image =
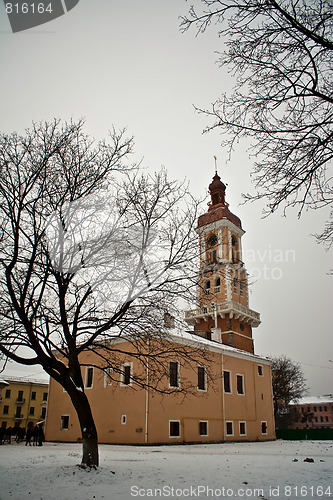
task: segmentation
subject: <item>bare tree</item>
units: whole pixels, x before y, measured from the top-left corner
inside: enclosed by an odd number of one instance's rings
[[[276,426],[281,428],[281,424],[289,415],[289,404],[291,400],[296,401],[305,394],[307,390],[305,377],[302,369],[299,363],[296,363],[286,356],[282,355],[283,356],[272,357],[272,375],[273,395],[274,411]]]
[[[219,35],[224,50],[219,54],[219,62],[222,67],[227,67],[236,78],[235,91],[229,96],[225,94],[215,102],[211,110],[200,110],[214,119],[214,123],[207,127],[206,131],[218,128],[226,136],[222,144],[229,146],[229,154],[241,138],[247,137],[251,138],[251,149],[256,159],[253,178],[258,192],[245,195],[246,200],[268,199],[266,215],[280,207],[297,206],[299,217],[304,208],[316,208],[331,205],[333,197],[331,175],[328,170],[333,158],[333,86],[332,66],[333,62],[333,14],[331,0],[201,0],[204,9],[200,13],[192,6],[188,17],[182,17],[181,28],[187,31],[193,24],[199,33],[203,33],[214,23],[220,26]],[[333,222],[331,217],[322,234],[317,235],[318,240],[332,245]]]
[[[163,318],[174,316],[177,325],[178,299],[189,294],[192,286],[187,277],[192,276],[194,285],[197,280],[193,274],[196,244],[193,234],[197,204],[190,196],[184,183],[168,181],[165,171],[146,177],[126,165],[132,149],[132,139],[126,139],[124,132],[111,131],[111,145],[104,142],[96,143],[84,134],[82,121],[62,125],[56,122],[35,124],[23,137],[14,134],[0,136],[0,217],[1,221],[0,256],[0,351],[4,357],[25,365],[39,365],[66,390],[77,413],[82,433],[83,449],[82,464],[98,466],[98,437],[89,402],[85,393],[80,357],[84,352],[93,350],[100,359],[96,366],[108,374],[121,372],[121,358],[128,354],[139,360],[142,366],[150,365],[150,379],[139,373],[132,378],[138,386],[159,389],[159,381],[165,374],[166,360],[174,353],[184,364],[205,352],[196,348],[184,348],[169,341],[168,328],[163,328]]]

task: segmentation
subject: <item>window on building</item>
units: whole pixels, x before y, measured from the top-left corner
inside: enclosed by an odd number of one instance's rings
[[[3,408],[3,414],[8,415],[9,411],[9,406],[7,405],[6,404]]]
[[[231,436],[233,436],[233,423],[232,421],[228,421],[227,423],[226,421],[226,435]]]
[[[180,363],[171,361],[169,364],[169,383],[170,387],[179,387],[179,364]]]
[[[61,418],[61,429],[64,430],[68,430],[69,428],[69,415],[62,415]]]
[[[240,281],[240,296],[243,296],[244,294],[244,283],[242,279]]]
[[[320,418],[321,423],[322,422],[324,421],[323,416],[320,417]]]
[[[207,280],[205,283],[204,289],[205,295],[209,295],[210,293],[210,280]]]
[[[204,367],[198,366],[198,390],[206,390],[206,371]]]
[[[224,391],[226,393],[231,393],[231,372],[229,371],[223,371],[223,375]]]
[[[326,413],[327,410],[327,406],[324,406],[324,410]]]
[[[301,407],[301,412],[304,413],[304,407]]]
[[[23,400],[23,391],[21,390],[18,391],[18,396],[17,401],[18,401],[22,402]]]
[[[246,422],[239,422],[239,434],[242,436],[246,435]]]
[[[10,389],[6,389],[5,394],[5,398],[8,399],[11,397],[11,391]]]
[[[124,413],[122,416],[121,414],[121,424],[124,425],[127,423],[127,417]]]
[[[244,393],[244,376],[242,375],[237,375],[237,392],[238,394],[243,395]]]
[[[317,410],[317,407],[315,405],[314,407],[314,412],[318,411]]]
[[[16,418],[21,418],[22,414],[21,411],[22,413],[22,408],[21,406],[17,406],[16,409],[15,419]]]
[[[3,421],[1,425],[2,428],[6,429],[7,425],[7,422],[5,421]]]
[[[233,281],[233,285],[234,293],[237,294],[238,292],[238,282],[237,278],[234,278]]]
[[[263,376],[263,367],[262,365],[258,365],[258,374],[259,376]]]
[[[262,421],[261,424],[261,430],[262,434],[267,434],[267,423],[266,421]]]
[[[214,290],[215,293],[219,293],[220,291],[220,289],[221,281],[219,277],[215,279],[215,283]]]
[[[319,411],[322,412],[322,406],[319,406]]]
[[[132,364],[130,363],[126,363],[122,365],[122,373],[121,384],[124,385],[131,385],[132,371]]]
[[[199,435],[202,436],[208,436],[208,422],[206,421],[200,421],[199,424]]]
[[[308,405],[307,410],[309,413],[310,411],[310,407]]]
[[[46,407],[43,407],[42,410],[41,415],[41,419],[45,419],[46,415]]]
[[[29,415],[32,416],[35,414],[35,407],[30,407],[29,411]]]
[[[295,418],[295,423],[298,423],[298,419],[299,420],[297,416]]]
[[[33,391],[31,393],[31,400],[36,400],[36,393],[37,392]]]
[[[328,416],[325,417],[327,423],[329,420]]]
[[[86,371],[85,386],[87,388],[92,388],[93,384],[93,367],[86,367]]]
[[[315,422],[318,422],[318,417],[315,416],[314,419],[315,417]]]
[[[43,394],[43,400],[44,402],[48,400],[48,394],[49,393],[45,392]]]
[[[169,421],[169,436],[172,437],[180,437],[180,422],[178,421]]]

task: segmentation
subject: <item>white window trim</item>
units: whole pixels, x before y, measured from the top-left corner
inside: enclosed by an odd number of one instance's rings
[[[126,425],[127,421],[127,415],[123,414],[122,416],[121,414],[121,425]]]
[[[247,430],[246,421],[239,421],[239,435],[242,436],[246,436],[247,434]],[[242,434],[241,431],[241,424],[244,424],[245,429],[245,433]]]
[[[204,370],[204,389],[200,389],[197,383],[197,390],[200,392],[207,392],[207,371],[205,366],[201,365],[197,365],[197,369],[199,368],[203,368]],[[198,376],[198,369],[197,371],[197,378]]]
[[[60,424],[60,430],[69,430],[70,420],[70,415],[66,414],[62,414],[64,415],[61,415]],[[62,423],[63,417],[68,417],[68,427],[66,428],[62,427]]]
[[[177,439],[181,437],[181,425],[180,420],[169,420],[169,438],[172,439]],[[178,422],[179,424],[179,435],[177,436],[171,436],[170,432],[171,428],[170,430],[170,423],[172,422]]]
[[[234,422],[232,421],[226,421],[225,424],[225,435],[229,437],[232,436],[234,436]],[[232,425],[232,433],[230,434],[227,433],[227,424],[228,424],[231,423]]]
[[[241,396],[245,396],[245,379],[244,374],[236,374],[236,387],[237,395]],[[238,390],[237,377],[240,376],[242,377],[242,383],[243,393],[239,393]]]
[[[170,360],[168,365],[169,369],[168,377],[169,381],[169,388],[174,389],[180,389],[181,385],[180,376],[180,365],[179,361],[177,361],[172,359]],[[177,379],[178,385],[176,386],[171,386],[170,383],[170,362],[178,364],[177,365]]]
[[[86,366],[85,375],[85,389],[91,389],[93,388],[94,380],[94,367],[92,366]],[[92,369],[92,384],[91,386],[87,386],[88,378],[88,373],[89,369]]]
[[[109,386],[112,385],[112,380],[111,375],[113,372],[113,368],[111,367],[107,367],[104,373],[104,388]]]
[[[258,369],[257,367],[258,372],[258,376],[263,377],[264,375],[264,369],[263,365],[259,364],[257,365]],[[261,367],[261,369],[262,373],[260,375],[259,371],[259,367]]]
[[[209,436],[209,425],[208,420],[199,420],[199,436],[205,437]],[[207,434],[200,434],[200,423],[206,423],[207,425]]]
[[[267,421],[261,421],[261,433],[262,435],[266,435],[268,434],[267,430],[268,428],[267,424]],[[262,425],[263,423],[266,424],[266,432],[262,432]]]
[[[133,386],[132,385],[133,365],[133,363],[131,362],[126,362],[121,365],[121,373],[120,386],[125,387]],[[130,366],[130,382],[129,384],[125,384],[124,382],[124,378],[125,374],[124,370],[126,366]]]
[[[232,394],[232,378],[231,373],[233,373],[229,370],[223,370],[223,392],[226,394]],[[230,390],[230,392],[225,391],[224,382],[224,372],[228,372],[229,374]]]

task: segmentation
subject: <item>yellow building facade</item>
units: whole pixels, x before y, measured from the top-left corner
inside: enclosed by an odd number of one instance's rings
[[[2,428],[17,427],[27,428],[28,423],[31,422],[35,425],[38,422],[45,420],[48,398],[48,391],[49,387],[48,383],[42,381],[25,378],[4,377],[5,382],[9,385],[4,386],[1,393],[0,410],[0,420]]]
[[[81,353],[82,374],[97,429],[100,443],[128,444],[187,443],[237,441],[258,441],[275,439],[271,369],[269,360],[254,355],[252,328],[260,325],[260,315],[249,308],[247,274],[242,258],[241,239],[244,233],[239,218],[230,212],[225,199],[225,187],[217,173],[209,187],[211,199],[207,213],[198,218],[198,250],[200,254],[200,273],[198,289],[198,301],[194,309],[185,312],[185,319],[191,329],[179,335],[170,329],[168,339],[173,347],[173,353],[177,352],[177,347],[190,350],[194,347],[208,354],[207,361],[193,360],[185,364],[173,354],[169,359],[164,359],[163,374],[159,382],[160,393],[148,388],[150,378],[155,376],[147,363],[145,376],[147,381],[147,387],[136,388],[132,378],[144,368],[130,352],[125,340],[121,340],[129,353],[121,361],[121,367],[112,376],[99,370],[99,357],[93,352]],[[48,441],[80,441],[81,435],[78,419],[69,397],[59,384],[51,379],[45,434]],[[171,389],[171,395],[162,393]],[[191,387],[190,392],[184,387]]]

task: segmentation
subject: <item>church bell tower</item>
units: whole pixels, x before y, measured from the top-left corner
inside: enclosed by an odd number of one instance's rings
[[[216,172],[209,187],[211,200],[208,204],[208,211],[198,218],[198,225],[196,230],[199,237],[200,266],[197,309],[186,311],[185,319],[188,324],[194,326],[194,333],[205,338],[253,353],[252,327],[257,327],[260,323],[260,315],[249,308],[248,286],[246,269],[242,260],[242,244],[241,240],[244,233],[240,219],[229,211],[229,206],[225,199],[226,186]]]

